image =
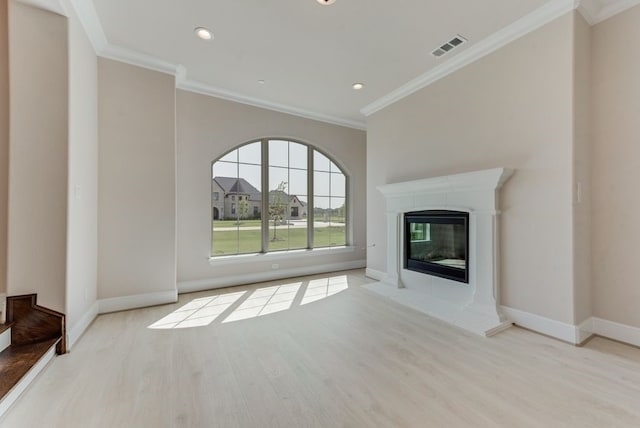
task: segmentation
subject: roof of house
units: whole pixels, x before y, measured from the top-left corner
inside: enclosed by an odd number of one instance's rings
[[[285,192],[278,190],[271,190],[269,193],[269,203],[273,203],[275,195],[279,193],[280,195],[281,193],[281,200],[286,202],[288,197],[288,202],[293,202],[296,198],[301,205],[302,207],[306,206],[306,203],[301,200],[296,196],[298,195],[289,195]]]
[[[249,196],[249,200],[254,201],[261,201],[261,192],[252,185],[244,178],[226,177],[214,177],[213,179],[222,189],[225,194],[246,194]],[[307,205],[295,195],[289,195],[285,192],[278,190],[271,190],[269,193],[269,202],[273,203],[276,194],[280,193],[281,195],[282,201],[287,201],[291,202],[297,198],[297,199],[303,207]]]
[[[261,192],[243,178],[227,177],[214,177],[213,179],[222,189],[226,194],[232,193],[237,194],[246,194],[249,196],[249,200],[256,201],[261,201]]]

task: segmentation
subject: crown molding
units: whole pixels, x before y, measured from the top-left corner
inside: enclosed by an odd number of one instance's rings
[[[248,96],[220,88],[218,88],[193,80],[186,79],[182,80],[178,80],[176,86],[179,89],[200,94],[214,97],[270,110],[337,125],[362,130],[366,130],[366,123],[328,115],[321,113],[303,109]]]
[[[595,25],[616,15],[630,8],[640,4],[640,0],[581,0],[579,3],[578,10],[590,25]]]
[[[368,116],[402,99],[460,69],[493,52],[511,42],[541,27],[551,21],[573,10],[576,6],[575,0],[554,0],[477,43],[471,45],[445,62],[412,80],[393,91],[361,109],[361,113]]]
[[[160,59],[154,56],[143,53],[138,51],[107,43],[106,47],[100,52],[97,53],[101,57],[114,60],[136,66],[176,76],[182,68],[179,64],[174,64]]]
[[[365,116],[369,116],[493,52],[511,42],[535,30],[576,8],[590,25],[594,25],[639,4],[640,0],[552,0],[545,5],[508,26],[462,51],[445,62],[401,86],[397,89],[369,104],[360,110]],[[187,78],[187,69],[181,65],[168,62],[151,55],[109,43],[107,39],[92,0],[20,0],[21,2],[68,15],[68,3],[72,6],[79,18],[98,56],[174,75],[176,79],[176,88],[302,117],[328,123],[362,130],[366,130],[366,122],[332,116],[287,105],[273,102],[218,88]]]

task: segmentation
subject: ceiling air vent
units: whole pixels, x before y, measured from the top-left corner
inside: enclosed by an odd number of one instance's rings
[[[448,53],[457,47],[461,45],[468,40],[459,35],[457,35],[449,41],[445,43],[441,46],[432,51],[432,55],[436,57],[440,57]]]

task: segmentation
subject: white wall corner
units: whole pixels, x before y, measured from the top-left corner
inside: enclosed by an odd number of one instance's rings
[[[578,3],[577,10],[590,25],[594,25],[599,11],[601,9],[600,0],[579,0]]]
[[[95,319],[98,315],[99,311],[99,303],[100,302],[96,301],[74,326],[67,333],[67,349],[70,350],[84,333]]]
[[[99,305],[99,314],[121,311],[159,305],[175,303],[178,301],[178,293],[177,289],[158,292],[102,299],[98,299]]]
[[[381,271],[370,268],[367,267],[365,271],[365,276],[372,279],[379,281],[381,281],[385,278],[386,274],[386,272]]]
[[[106,49],[108,44],[107,39],[102,26],[93,1],[83,0],[61,0],[65,3],[68,3],[75,11],[95,51],[98,55]]]
[[[334,263],[321,265],[313,265],[297,268],[274,270],[256,273],[205,279],[201,280],[183,281],[177,283],[179,294],[215,289],[267,281],[311,275],[363,268],[366,266],[366,260],[357,260],[355,261]]]
[[[573,344],[578,344],[579,328],[574,325],[565,323],[538,315],[531,313],[508,307],[502,305],[503,314],[512,322],[517,325],[536,332]]]
[[[640,347],[640,328],[618,323],[594,317],[592,319],[592,324],[593,334],[605,337],[629,344]]]

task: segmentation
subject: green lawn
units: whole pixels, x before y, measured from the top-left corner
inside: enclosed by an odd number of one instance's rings
[[[238,230],[228,231],[216,231],[214,223],[212,250],[212,255],[224,255],[248,253],[256,253],[261,251],[261,230],[243,230],[242,227]],[[293,249],[307,248],[307,232],[306,228],[278,229],[276,233],[276,240],[273,242],[273,228],[269,229],[269,251]],[[345,229],[345,225],[314,228],[314,248],[334,246],[342,246],[346,244]],[[235,221],[230,223],[227,227],[235,227]]]

